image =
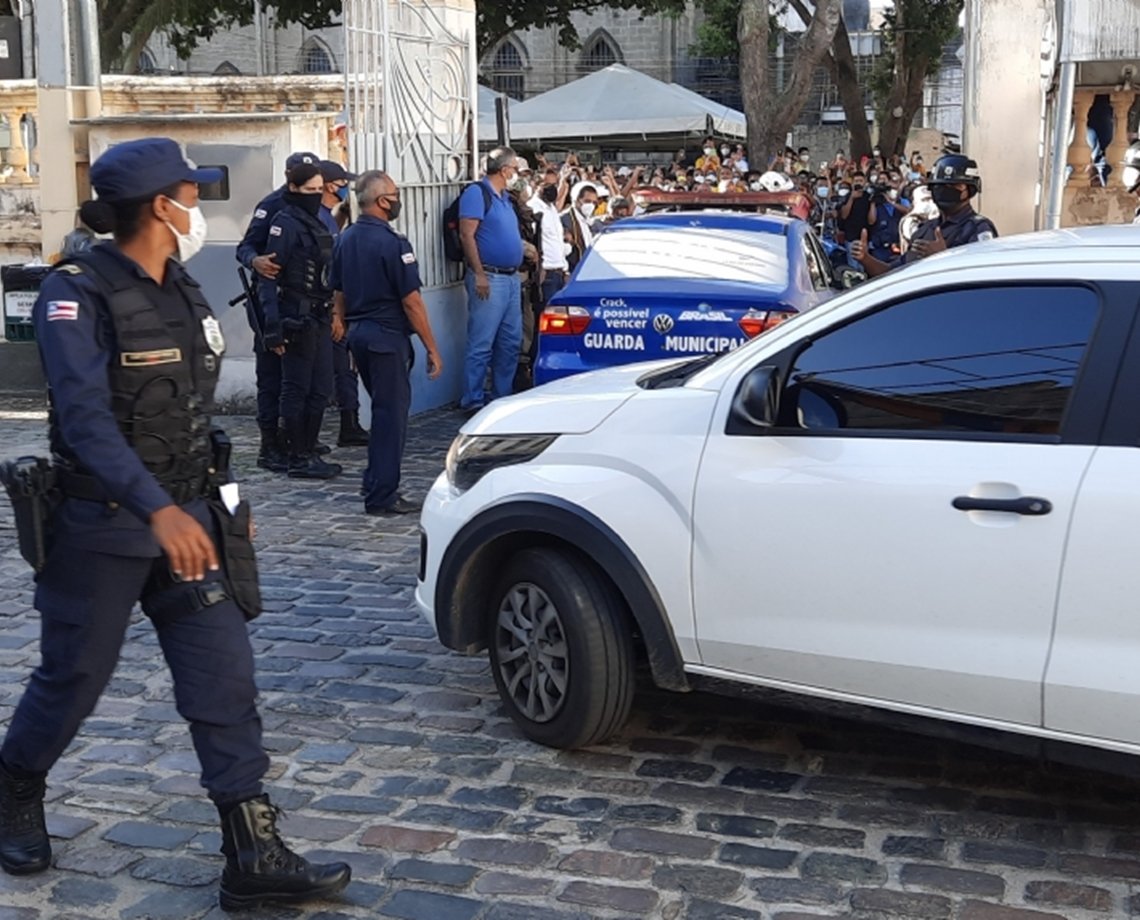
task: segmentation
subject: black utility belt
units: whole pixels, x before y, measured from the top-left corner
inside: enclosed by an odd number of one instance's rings
[[[517,268],[507,268],[483,265],[483,270],[488,273],[500,275],[513,275],[517,273],[519,269]]]
[[[107,492],[95,477],[57,466],[56,471],[58,485],[64,496],[81,500],[103,503],[113,507],[118,507],[118,503]],[[200,476],[177,482],[165,482],[159,477],[159,483],[176,504],[184,504],[198,498],[207,497],[211,492],[208,470],[203,470]]]
[[[333,299],[297,298],[286,298],[283,303],[284,309],[280,312],[284,315],[292,315],[298,317],[315,314],[319,315],[327,313],[331,308]]]

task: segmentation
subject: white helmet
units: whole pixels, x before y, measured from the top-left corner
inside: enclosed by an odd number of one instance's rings
[[[1135,141],[1127,149],[1124,156],[1122,178],[1124,184],[1129,192],[1135,192],[1140,186],[1140,141]]]
[[[795,189],[795,184],[790,178],[783,174],[775,171],[768,171],[760,176],[758,182],[763,189],[768,192],[787,192]]]

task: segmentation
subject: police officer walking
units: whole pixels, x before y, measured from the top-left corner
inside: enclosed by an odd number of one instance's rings
[[[426,349],[428,376],[436,380],[444,368],[420,291],[421,284],[416,257],[408,240],[389,226],[401,213],[400,193],[394,181],[385,172],[366,171],[357,182],[356,191],[361,217],[339,237],[333,259],[332,284],[335,290],[333,336],[342,338],[347,332],[349,347],[371,401],[371,427],[363,490],[366,513],[384,516],[410,514],[421,507],[400,494],[401,465],[411,398],[410,373],[414,355],[410,334],[418,334]]]
[[[976,162],[958,153],[942,156],[936,163],[926,184],[941,213],[941,220],[928,220],[917,228],[906,252],[889,262],[880,261],[870,254],[866,232],[851,244],[851,256],[861,263],[870,277],[881,275],[892,269],[932,254],[972,242],[996,238],[998,234],[993,222],[975,212],[970,202],[981,190],[981,180]]]
[[[341,465],[325,462],[317,452],[317,442],[325,411],[333,391],[333,357],[330,323],[332,292],[328,280],[334,239],[319,217],[325,183],[318,164],[301,164],[288,172],[288,189],[282,197],[284,206],[271,221],[266,252],[280,268],[276,279],[260,278],[259,297],[264,315],[263,339],[266,348],[282,357],[280,411],[287,446],[288,474],[291,478],[330,479],[341,473]]]
[[[281,382],[281,358],[278,353],[265,347],[261,336],[264,320],[260,304],[255,302],[252,307],[251,327],[255,337],[254,347],[257,388],[257,418],[261,442],[257,463],[259,467],[276,472],[287,472],[286,448],[279,431],[279,417]],[[287,183],[278,187],[258,203],[243,238],[236,251],[237,261],[254,274],[253,288],[256,296],[257,278],[275,279],[281,268],[267,251],[269,229],[274,218],[284,205],[284,196],[288,189]],[[316,154],[301,151],[291,154],[286,161],[286,174],[299,165],[314,165],[320,162]]]
[[[206,223],[198,207],[198,182],[218,181],[219,171],[194,168],[173,140],[158,138],[119,143],[89,169],[98,200],[84,205],[83,218],[96,232],[114,232],[114,240],[59,266],[45,281],[33,312],[37,338],[51,396],[50,440],[62,496],[50,520],[51,536],[34,598],[41,617],[41,665],[33,672],[0,748],[0,866],[11,874],[31,874],[50,867],[51,849],[43,812],[46,777],[100,697],[116,665],[133,606],[139,600],[157,634],[173,680],[177,710],[186,719],[201,766],[201,782],[219,811],[225,857],[220,904],[226,909],[327,896],[344,888],[351,874],[347,864],[312,865],[289,850],[276,831],[277,812],[261,786],[267,768],[246,619],[260,612],[247,503],[219,502],[215,493],[227,461],[223,437],[210,433],[210,410],[224,346],[219,323],[182,264],[200,249],[206,237]]]

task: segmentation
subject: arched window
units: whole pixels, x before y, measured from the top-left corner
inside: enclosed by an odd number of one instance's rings
[[[227,60],[215,68],[214,75],[223,76],[236,76],[241,75],[241,71],[231,62]]]
[[[149,50],[144,49],[140,53],[137,62],[137,68],[136,72],[141,75],[152,75],[158,72],[157,64],[154,57]]]
[[[301,49],[300,72],[310,74],[328,74],[336,72],[332,56],[327,47],[316,38],[309,38]]]
[[[495,52],[490,70],[491,84],[494,90],[516,99],[525,98],[525,73],[524,52],[513,38],[507,38]]]
[[[579,69],[584,72],[593,72],[621,62],[620,53],[615,42],[607,33],[598,32],[585,45],[581,54],[579,62]]]

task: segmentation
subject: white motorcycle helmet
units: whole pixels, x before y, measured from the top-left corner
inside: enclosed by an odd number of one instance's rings
[[[795,183],[787,176],[781,173],[774,171],[768,171],[760,176],[758,182],[763,190],[771,193],[793,191],[796,187]]]
[[[1140,188],[1140,140],[1131,144],[1124,154],[1122,179],[1125,186],[1130,193],[1135,192]]]

